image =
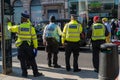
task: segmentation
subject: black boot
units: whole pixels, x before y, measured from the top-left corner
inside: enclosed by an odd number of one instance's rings
[[[43,76],[43,74],[38,72],[36,73],[34,73],[34,77]]]
[[[74,69],[73,72],[80,72],[82,70],[80,69]]]
[[[26,71],[23,71],[22,73],[22,77],[25,77],[25,79],[28,75]]]
[[[61,68],[61,66],[57,64],[56,65],[55,63],[54,68]]]
[[[52,67],[51,63],[53,62],[51,62],[52,54],[50,53],[48,53],[48,59],[47,57],[48,63],[48,67]]]
[[[48,67],[52,67],[51,62],[51,60],[48,60]]]

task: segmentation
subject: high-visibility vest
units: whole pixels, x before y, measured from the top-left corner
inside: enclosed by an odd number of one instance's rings
[[[31,35],[31,26],[29,25],[24,24],[20,24],[19,28],[18,26],[18,31],[17,36],[18,34],[18,40],[16,42],[16,46],[20,46],[21,45],[23,41],[27,41],[30,46],[31,44],[31,38],[32,40]]]
[[[50,24],[46,26],[45,37],[48,37],[46,38],[50,37],[54,38],[59,42],[60,39],[58,38],[60,38],[58,33],[57,26],[59,26],[53,23],[50,23]]]
[[[105,38],[105,26],[103,24],[99,23],[95,23],[94,25],[93,23],[92,30],[92,40],[105,40],[106,36]]]
[[[76,42],[80,41],[80,36],[81,30],[79,29],[81,29],[79,24],[68,24],[67,26],[67,30],[65,40],[67,41]]]
[[[23,41],[27,41],[30,46],[31,44],[31,40],[33,43],[34,48],[37,48],[38,46],[38,42],[36,34],[34,27],[33,28],[29,22],[28,23],[26,22],[27,23],[22,23],[18,26],[19,25],[13,25],[12,27],[11,22],[9,22],[8,25],[8,29],[9,31],[17,33],[18,37],[16,43],[16,47],[19,47],[22,43]]]

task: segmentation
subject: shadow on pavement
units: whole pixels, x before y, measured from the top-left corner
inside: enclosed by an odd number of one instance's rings
[[[3,79],[0,78],[0,80],[62,80],[64,79],[53,78],[55,77],[49,77],[44,75],[44,76],[37,77],[33,77],[33,75],[31,73],[33,72],[28,70],[28,77],[26,78],[21,77],[21,69],[17,67],[13,67],[13,72],[7,75],[5,75]],[[6,77],[5,78],[5,76],[6,76]]]
[[[23,78],[21,77],[21,73],[20,64],[18,62],[14,62],[14,63],[18,63],[14,66],[13,66],[12,70],[14,71],[10,74],[5,76],[8,76],[4,79],[2,79],[0,78],[2,80],[14,80],[12,79],[17,80],[15,79],[20,80],[79,80],[90,79],[94,79],[92,80],[96,79],[94,80],[98,79],[98,74],[92,71],[93,70],[82,69],[82,71],[78,72],[73,72],[72,70],[69,72],[66,71],[64,67],[60,68],[50,68],[46,66],[42,65],[40,66],[39,64],[38,67],[39,72],[41,72],[45,75],[43,76],[37,77],[33,77],[32,70],[30,69],[28,69],[28,78]],[[0,68],[2,67],[1,65]]]
[[[38,67],[39,68],[39,71],[48,71],[49,72],[55,73],[61,75],[62,74],[62,75],[70,75],[71,78],[72,76],[76,76],[84,79],[84,78],[98,79],[98,73],[95,73],[93,70],[86,70],[86,69],[83,69],[80,72],[73,72],[73,70],[72,70],[68,72],[68,71],[66,71],[66,69],[63,67],[62,68],[49,68],[49,67],[41,67],[42,66]],[[71,79],[65,79],[65,80],[71,80]],[[73,80],[73,79],[72,80]],[[75,80],[75,79],[74,79]],[[77,79],[76,80],[77,80]]]

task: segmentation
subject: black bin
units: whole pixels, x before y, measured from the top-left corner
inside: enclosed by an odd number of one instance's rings
[[[110,43],[106,43],[101,45],[100,59],[98,60],[100,60],[99,63],[99,80],[116,80],[114,79],[118,76],[119,72],[119,63],[118,58],[119,60],[118,55],[118,46],[115,44]]]

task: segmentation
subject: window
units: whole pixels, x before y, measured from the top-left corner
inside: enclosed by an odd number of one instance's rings
[[[114,4],[110,3],[112,4],[104,4],[104,8],[105,10],[109,10],[113,8]]]

